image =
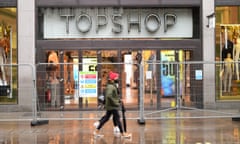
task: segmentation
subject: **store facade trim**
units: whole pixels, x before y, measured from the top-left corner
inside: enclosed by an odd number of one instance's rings
[[[0,1],[0,7],[16,7],[17,5],[17,0],[3,0],[5,1]]]
[[[238,0],[215,0],[215,5],[218,6],[235,6],[240,5],[240,1]]]
[[[75,49],[73,48],[83,47],[87,49],[93,48],[94,49],[102,48],[109,49],[116,47],[123,48],[139,48],[139,47],[143,48],[143,47],[148,49],[153,48],[157,48],[176,49],[181,49],[183,44],[186,49],[197,49],[200,45],[201,47],[201,41],[197,39],[187,39],[185,40],[173,40],[169,41],[163,40],[134,40],[135,44],[133,45],[131,44],[132,40],[120,40],[122,41],[116,40],[96,40],[92,41],[86,40],[77,40],[79,41],[71,40],[47,40],[49,41],[43,40],[37,40],[36,44],[41,48],[58,48],[61,50],[65,48],[65,47],[69,47],[69,49]],[[193,55],[196,56],[195,59],[201,59],[200,54],[198,55]]]
[[[91,6],[100,7],[105,6],[103,7],[109,6],[128,7],[185,7],[200,6],[201,4],[201,0],[180,0],[182,1],[176,0],[170,0],[172,1],[164,0],[157,0],[159,1],[153,0],[144,1],[134,0],[130,0],[132,1],[126,0],[118,0],[102,1],[100,4],[99,1],[80,0],[67,0],[69,1],[61,0],[57,1],[55,0],[37,0],[35,4],[39,7],[52,7],[50,6],[57,7],[79,7],[79,6],[83,7],[87,7]]]

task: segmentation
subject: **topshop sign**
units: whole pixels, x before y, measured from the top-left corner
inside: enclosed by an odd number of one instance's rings
[[[142,9],[104,8],[47,8],[43,9],[44,15],[44,39],[59,38],[191,38],[193,32],[192,13],[192,9],[168,9],[164,8]]]

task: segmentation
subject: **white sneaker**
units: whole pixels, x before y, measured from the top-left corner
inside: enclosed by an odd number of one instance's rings
[[[97,129],[98,125],[99,127],[100,122],[98,121],[97,121],[93,124],[96,129]]]
[[[117,126],[116,125],[113,129],[113,132],[116,133],[120,133],[119,127]]]
[[[132,135],[133,134],[125,133],[120,137],[127,139],[131,139]]]
[[[97,129],[95,132],[94,130],[93,136],[94,134],[94,138],[103,138],[104,136],[102,133],[101,135]]]
[[[113,131],[114,135],[118,137],[121,136],[120,130],[119,130],[118,126],[117,126],[113,128]]]

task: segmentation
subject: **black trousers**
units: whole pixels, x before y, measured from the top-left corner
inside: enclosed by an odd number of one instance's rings
[[[116,121],[113,120],[115,119],[112,119],[114,127],[118,126],[116,122]],[[100,122],[104,119],[106,115],[105,115],[98,121]]]
[[[99,130],[101,129],[106,122],[110,119],[111,115],[113,115],[113,122],[116,127],[116,124],[119,128],[121,133],[123,133],[123,130],[122,125],[120,120],[120,116],[118,110],[110,110],[106,111],[106,114],[100,119],[100,123],[98,127],[96,128]]]

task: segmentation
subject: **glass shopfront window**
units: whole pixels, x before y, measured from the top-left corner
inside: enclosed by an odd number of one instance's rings
[[[223,61],[224,63],[216,66],[216,80],[217,100],[240,100],[240,74],[239,72],[240,68],[239,64],[240,58],[240,6],[229,6],[221,7],[223,6],[219,7],[216,7],[216,61]]]
[[[16,8],[8,7],[4,8],[0,8],[0,60],[0,104],[16,104],[17,102],[17,73],[17,68],[13,66],[9,65],[12,64],[13,62],[13,64],[17,63],[17,37],[16,22]]]

